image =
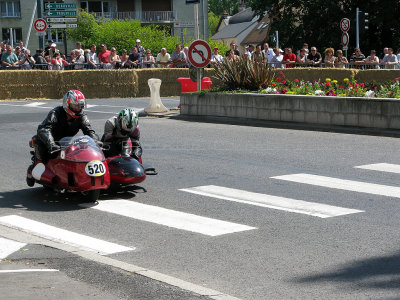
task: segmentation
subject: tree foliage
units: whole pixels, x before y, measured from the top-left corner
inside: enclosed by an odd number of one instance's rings
[[[340,42],[342,33],[339,27],[340,20],[345,17],[351,19],[351,27],[349,32],[350,38],[349,48],[352,50],[355,46],[356,40],[355,20],[357,6],[364,12],[368,13],[369,25],[369,29],[365,31],[361,27],[360,36],[360,46],[363,52],[368,54],[370,49],[375,49],[379,52],[384,47],[400,48],[400,2],[389,0],[345,0],[329,1],[315,0],[311,1],[289,0],[249,0],[248,5],[254,10],[256,15],[263,16],[268,9],[271,20],[271,32],[279,31],[279,37],[280,45],[284,47],[292,47],[298,50],[305,41],[310,45],[314,45],[322,51],[326,48],[331,47],[337,49],[341,48]]]
[[[236,14],[238,11],[238,7],[239,1],[237,0],[210,0],[208,1],[209,7],[209,12],[211,12],[220,17],[223,13],[225,11],[230,15]]]

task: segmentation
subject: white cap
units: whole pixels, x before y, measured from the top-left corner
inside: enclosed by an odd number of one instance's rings
[[[141,42],[139,38],[138,40],[137,38],[136,43],[140,43]]]
[[[279,50],[282,54],[283,53],[285,52],[283,50],[279,48]]]
[[[51,47],[56,47],[57,46],[54,42],[53,44],[52,42]]]

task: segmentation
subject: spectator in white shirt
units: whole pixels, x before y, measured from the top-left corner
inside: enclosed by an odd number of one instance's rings
[[[211,57],[211,63],[214,64],[222,63],[224,61],[223,57],[219,54],[218,53],[219,48],[218,47],[214,47],[213,50],[213,55]]]
[[[92,50],[88,53],[88,55],[87,59],[89,66],[88,64],[89,69],[97,69],[98,67],[99,61],[96,52],[96,45],[92,44],[90,49]]]
[[[273,49],[269,48],[269,44],[268,43],[264,43],[264,49],[262,51],[264,54],[268,63],[271,62],[273,55],[274,57],[274,53]]]

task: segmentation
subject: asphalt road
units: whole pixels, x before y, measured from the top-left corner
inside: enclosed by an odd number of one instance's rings
[[[0,176],[0,219],[11,214],[127,247],[133,250],[104,255],[105,257],[151,270],[232,296],[245,299],[396,299],[400,292],[400,254],[399,250],[400,174],[354,167],[382,163],[392,164],[379,166],[397,173],[400,160],[398,153],[400,143],[397,138],[310,130],[281,129],[270,127],[199,122],[193,119],[144,117],[140,119],[141,139],[144,148],[143,161],[156,167],[159,173],[139,185],[145,189],[102,194],[98,206],[88,206],[45,191],[40,187],[28,188],[25,183],[25,172],[30,160],[29,156],[28,141],[47,112],[57,102],[49,101],[33,107],[24,105],[34,102],[0,102],[1,171]],[[128,276],[124,274],[112,284],[106,284],[118,271],[80,258],[72,259],[69,253],[52,260],[50,255],[39,258],[50,267],[56,267],[78,281],[82,281],[122,298],[132,297]],[[149,99],[89,100],[88,115],[95,130],[101,134],[106,119],[126,105],[140,109],[146,106]],[[154,293],[146,298],[145,291],[135,295],[135,299],[198,299],[194,293],[165,286],[156,288],[150,279],[145,285]],[[139,216],[130,217],[100,209],[107,203],[115,207],[124,201],[134,204]],[[7,259],[39,261],[34,254],[30,259],[27,252],[17,251]],[[177,213],[168,225],[160,224],[163,214]],[[171,108],[178,105],[178,98],[169,98],[162,101]],[[96,272],[105,276],[83,276],[83,272]],[[327,210],[324,217],[314,216],[319,209]],[[185,213],[184,225],[173,223]],[[187,224],[188,218],[196,223],[192,228]],[[142,211],[144,207],[150,210],[150,217]],[[328,216],[340,210],[344,215]],[[5,227],[0,226],[0,238]],[[204,229],[207,221],[212,225]]]

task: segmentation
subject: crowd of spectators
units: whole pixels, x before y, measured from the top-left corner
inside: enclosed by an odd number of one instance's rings
[[[175,50],[170,55],[164,47],[156,56],[152,55],[151,49],[146,49],[141,45],[141,41],[137,38],[136,43],[129,52],[125,49],[121,49],[120,56],[113,46],[109,51],[106,44],[101,44],[101,49],[98,53],[96,45],[91,45],[90,49],[83,49],[80,42],[76,42],[76,48],[67,56],[60,51],[52,40],[48,40],[48,46],[44,49],[38,49],[32,56],[30,50],[25,48],[22,41],[14,48],[4,42],[0,42],[0,64],[3,69],[19,69],[68,70],[91,69],[152,68],[154,67],[165,68],[171,67],[176,68],[189,67],[188,54],[188,47],[177,44]],[[325,49],[323,57],[316,47],[308,48],[308,44],[304,44],[302,48],[295,54],[290,47],[283,49],[277,48],[271,49],[268,43],[257,45],[248,45],[242,55],[235,43],[231,43],[228,51],[223,56],[219,52],[219,48],[214,46],[210,64],[218,64],[226,60],[233,62],[243,59],[248,59],[252,61],[269,65],[274,68],[317,67],[377,69],[381,68],[390,69],[400,69],[400,48],[396,56],[392,48],[384,48],[382,53],[378,56],[375,50],[371,50],[367,58],[358,47],[347,61],[342,50],[335,50],[331,48]]]

